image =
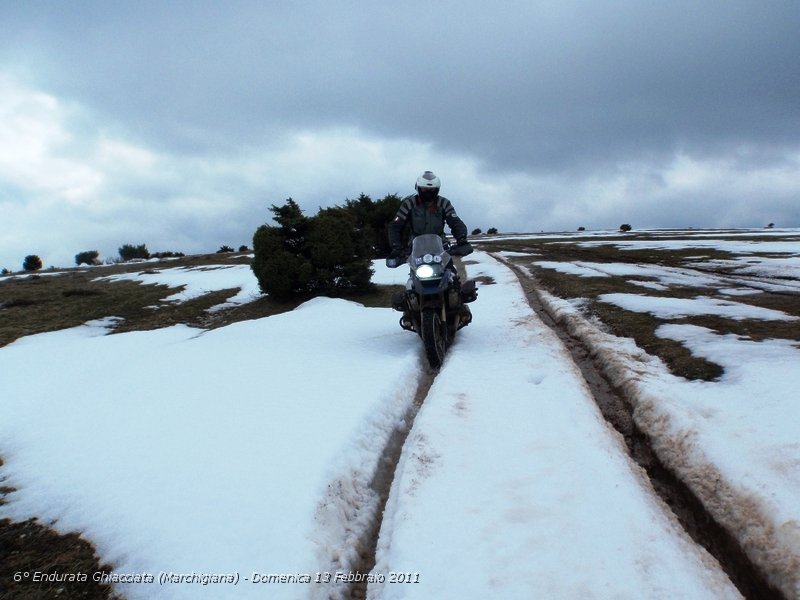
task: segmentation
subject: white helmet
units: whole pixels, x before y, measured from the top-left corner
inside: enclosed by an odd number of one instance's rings
[[[416,182],[415,189],[419,192],[423,192],[436,196],[438,193],[441,186],[440,180],[432,171],[426,171],[420,176],[419,176]]]

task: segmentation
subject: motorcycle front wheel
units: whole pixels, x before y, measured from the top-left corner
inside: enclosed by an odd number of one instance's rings
[[[425,309],[422,314],[422,328],[421,335],[427,358],[431,368],[436,369],[440,367],[444,359],[446,348],[446,332],[442,322],[438,311],[433,309]]]

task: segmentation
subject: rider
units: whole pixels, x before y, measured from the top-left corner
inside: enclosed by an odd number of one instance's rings
[[[457,214],[450,200],[439,195],[441,184],[440,180],[432,171],[426,171],[417,178],[415,186],[416,194],[405,197],[402,201],[394,219],[388,228],[388,237],[392,249],[389,258],[403,257],[408,253],[403,249],[402,234],[407,224],[411,227],[411,240],[421,234],[438,234],[445,240],[444,227],[446,223],[456,240],[456,245],[450,249],[453,254],[464,255],[471,251],[471,247],[467,240],[467,227]],[[462,319],[465,324],[471,320],[471,313],[467,304],[462,304]],[[404,311],[404,321],[408,315],[407,310],[398,303],[393,301],[396,309]],[[451,262],[449,267],[456,271]]]
[[[456,213],[454,208],[448,199],[439,195],[441,184],[439,179],[432,171],[425,171],[417,180],[415,187],[416,194],[408,196],[402,200],[395,218],[389,227],[388,232],[389,240],[392,250],[390,257],[395,258],[403,255],[402,232],[406,225],[410,223],[412,239],[419,235],[432,233],[442,236],[444,241],[444,229],[445,223],[449,226],[452,234],[455,238],[458,246],[467,245],[467,227]]]

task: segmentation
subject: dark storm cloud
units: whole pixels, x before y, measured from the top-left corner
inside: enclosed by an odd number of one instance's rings
[[[470,227],[525,230],[615,227],[631,220],[635,226],[707,226],[800,225],[800,3],[795,0],[588,1],[426,2],[190,0],[124,2],[31,0],[1,3],[0,27],[0,212],[14,224],[0,233],[1,259],[27,252],[30,240],[68,257],[99,239],[111,250],[144,230],[152,246],[191,251],[247,242],[269,205],[294,195],[307,212],[364,193],[410,193],[416,173],[432,167]],[[60,235],[38,234],[41,223],[51,223]]]
[[[442,149],[470,152],[500,168],[541,171],[607,166],[610,162],[665,157],[679,150],[714,155],[738,145],[767,148],[796,145],[800,135],[800,2],[635,2],[505,2],[491,8],[484,3],[402,3],[382,6],[358,2],[255,2],[25,3],[9,17],[13,35],[5,42],[21,56],[31,44],[37,57],[43,52],[51,69],[48,84],[123,123],[134,133],[177,147],[201,151],[226,145],[259,144],[285,130],[349,124],[380,135],[409,137],[432,142]]]

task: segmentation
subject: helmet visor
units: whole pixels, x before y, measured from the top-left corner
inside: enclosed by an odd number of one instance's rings
[[[424,201],[428,201],[437,198],[439,192],[439,188],[429,187],[419,187],[418,192],[420,198]]]

